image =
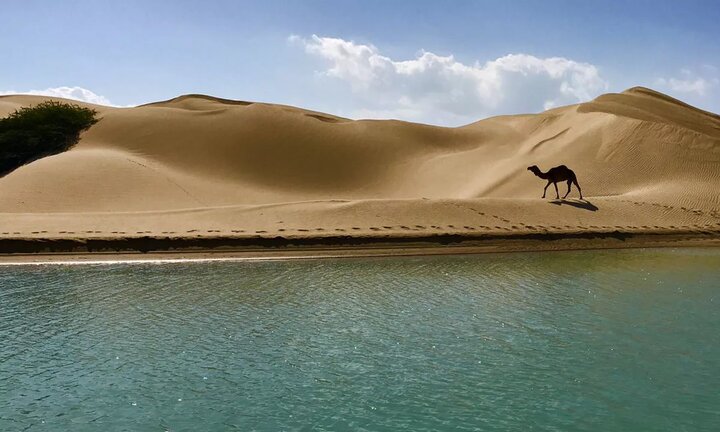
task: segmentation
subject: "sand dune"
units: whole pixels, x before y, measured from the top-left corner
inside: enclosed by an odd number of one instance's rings
[[[635,87],[620,94],[608,94],[586,103],[563,107],[534,115],[499,116],[454,129],[397,121],[353,120],[287,106],[226,100],[202,95],[189,95],[133,108],[114,108],[81,104],[97,109],[102,120],[83,135],[78,145],[68,152],[33,162],[0,179],[0,238],[66,238],[156,236],[264,236],[305,237],[334,235],[403,237],[416,235],[545,232],[659,232],[688,231],[718,232],[720,224],[720,117],[648,89]],[[576,201],[556,203],[540,199],[544,182],[525,170],[534,163],[544,170],[564,163],[576,172],[588,203]],[[49,99],[37,96],[0,96],[0,115]]]

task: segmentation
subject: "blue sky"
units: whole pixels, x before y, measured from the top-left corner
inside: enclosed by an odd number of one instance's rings
[[[0,93],[29,92],[70,95],[77,98],[123,106],[161,100],[188,93],[204,93],[228,98],[289,104],[351,117],[390,117],[448,125],[461,124],[492,115],[537,112],[549,107],[586,100],[602,93],[644,84],[710,111],[720,112],[720,3],[716,1],[370,1],[269,1],[62,1],[4,0],[0,5],[4,25],[0,26]]]

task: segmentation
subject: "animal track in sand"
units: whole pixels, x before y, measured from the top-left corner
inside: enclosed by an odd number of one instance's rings
[[[506,223],[511,223],[511,221],[507,219],[503,218],[499,216],[493,215],[491,215],[492,217],[502,221]]]
[[[467,209],[472,211],[478,214],[478,215],[485,216],[487,215],[499,220],[505,223],[512,223],[511,221],[503,217],[491,214],[487,214],[476,209],[472,207],[469,207],[461,205],[456,203],[451,203],[457,207]]]
[[[682,206],[680,207],[676,207],[669,205],[657,203],[649,202],[643,202],[624,200],[618,200],[621,202],[631,203],[637,205],[649,205],[666,209],[667,210],[681,210],[685,212],[693,214],[695,216],[702,216],[706,215],[715,218],[720,218],[720,214],[715,210],[711,210],[705,211],[698,209],[693,209]]]

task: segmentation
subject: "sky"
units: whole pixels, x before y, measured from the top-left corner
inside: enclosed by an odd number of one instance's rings
[[[352,118],[391,118],[450,126],[462,125],[493,115],[529,113],[589,100],[603,93],[621,91],[634,86],[650,87],[708,111],[720,111],[720,2],[684,0],[582,1],[541,0],[534,1],[312,0],[212,1],[0,0],[0,94],[29,93],[68,97],[104,105],[129,106],[166,99],[193,92],[226,98],[293,105]]]

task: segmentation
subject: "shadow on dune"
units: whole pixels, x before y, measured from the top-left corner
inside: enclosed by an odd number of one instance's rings
[[[591,211],[596,211],[600,209],[589,201],[584,199],[582,200],[572,200],[560,199],[556,199],[549,202],[559,206],[563,205],[567,205]]]

